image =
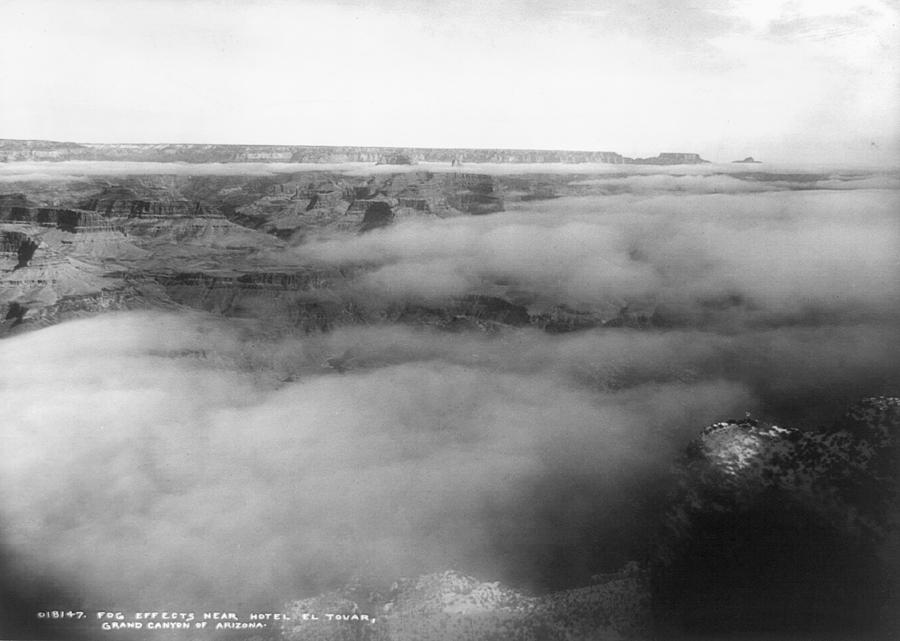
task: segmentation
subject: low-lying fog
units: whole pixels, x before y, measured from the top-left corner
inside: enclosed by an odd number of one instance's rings
[[[593,572],[614,570],[643,551],[673,459],[705,424],[746,413],[805,427],[831,421],[857,396],[900,393],[900,219],[900,191],[870,187],[755,193],[666,176],[618,178],[611,195],[526,203],[497,215],[408,222],[360,236],[327,239],[291,249],[286,261],[329,263],[365,261],[373,266],[356,293],[376,299],[432,299],[478,291],[496,280],[534,295],[535,302],[591,309],[606,305],[664,309],[679,321],[671,330],[602,329],[556,336],[529,329],[449,334],[398,326],[347,327],[329,334],[267,339],[261,328],[198,314],[127,313],[70,322],[0,341],[0,404],[5,408],[0,443],[0,567],[7,592],[70,594],[93,607],[169,607],[190,602],[242,608],[315,593],[359,574],[387,579],[450,567],[533,590],[584,584]],[[336,356],[347,362],[344,374],[322,365]]]
[[[722,308],[724,299],[741,300],[737,315],[733,305],[725,305],[715,323],[730,319],[739,324],[795,322],[812,314],[837,314],[836,322],[873,315],[894,317],[898,311],[898,252],[900,248],[899,191],[883,190],[798,191],[755,194],[661,194],[640,188],[619,196],[570,198],[509,206],[511,211],[488,216],[412,221],[379,232],[303,245],[294,251],[295,258],[325,263],[366,262],[375,266],[365,285],[378,297],[425,298],[462,294],[497,281],[537,295],[538,299],[586,308],[608,304],[672,305],[688,316],[709,316],[711,307]]]
[[[892,176],[896,180],[899,167],[822,164],[801,166],[782,163],[737,164],[733,163],[718,163],[664,166],[593,163],[465,163],[458,167],[448,162],[421,162],[410,165],[375,165],[370,162],[298,163],[286,162],[250,162],[204,163],[137,161],[75,161],[27,161],[0,163],[0,183],[31,181],[62,181],[94,176],[265,176],[320,171],[338,172],[354,176],[422,172],[454,172],[461,171],[500,176],[542,174],[598,176],[627,174],[637,176],[677,175],[682,176],[700,176],[714,174],[740,175],[764,172],[789,176],[801,173],[848,177],[869,176]]]

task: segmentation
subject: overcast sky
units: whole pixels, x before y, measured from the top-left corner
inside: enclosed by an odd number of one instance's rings
[[[773,161],[896,162],[900,157],[900,6],[896,0],[610,0],[499,0],[335,0],[328,2],[225,0],[0,0],[0,137],[97,142],[169,142],[549,148],[612,150],[627,155],[654,155],[661,151],[692,151],[722,162],[749,155]]]

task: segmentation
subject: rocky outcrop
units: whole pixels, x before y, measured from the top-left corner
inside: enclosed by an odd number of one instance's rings
[[[356,582],[335,592],[289,604],[286,611],[291,619],[284,624],[284,637],[289,641],[344,641],[480,641],[484,640],[551,641],[591,641],[638,638],[645,633],[649,610],[645,578],[635,567],[610,575],[589,586],[537,596],[529,596],[496,582],[484,582],[455,571],[447,571],[398,581],[385,590],[366,588]]]
[[[31,306],[14,301],[5,306],[0,303],[0,311],[4,316],[4,320],[0,322],[0,337],[23,329],[26,322],[30,328],[40,328],[70,320],[107,312],[142,309],[176,309],[176,305],[168,299],[163,291],[152,283],[143,283],[127,284],[122,283],[117,287],[111,287],[90,292],[61,296],[48,304],[44,303]]]
[[[881,557],[882,544],[897,533],[900,412],[900,399],[881,397],[864,399],[830,429],[803,431],[746,418],[710,425],[693,444],[679,465],[679,485],[665,519],[665,532],[655,553],[653,590],[657,619],[663,628],[693,635],[711,633],[784,631],[878,633],[896,580]]]
[[[716,423],[704,429],[678,463],[677,484],[664,520],[665,532],[650,553],[645,567],[631,562],[620,573],[593,576],[590,585],[532,596],[497,582],[484,582],[452,570],[374,587],[358,580],[339,590],[288,604],[285,639],[396,641],[515,639],[522,641],[675,638],[782,638],[889,639],[897,591],[877,549],[897,533],[900,413],[900,398],[875,397],[864,399],[827,430],[803,431],[747,418]]]
[[[446,196],[448,204],[455,209],[470,214],[485,214],[503,211],[503,201],[497,190],[496,179],[489,175],[465,173],[452,173],[447,175],[446,186]]]
[[[709,163],[709,161],[702,159],[699,154],[695,153],[677,152],[662,152],[657,157],[639,158],[624,158],[626,164],[665,165],[690,164],[700,164]]]
[[[531,312],[527,306],[500,295],[475,294],[448,298],[432,302],[403,302],[385,305],[367,298],[357,299],[354,295],[354,281],[367,272],[365,264],[340,268],[303,268],[280,271],[269,270],[149,271],[143,273],[162,285],[173,300],[185,305],[230,316],[256,317],[293,326],[306,332],[327,331],[350,324],[372,324],[395,323],[432,328],[448,332],[475,331],[490,333],[516,327],[532,327],[554,334],[588,330],[602,327],[644,329],[651,327],[647,314],[630,312],[627,307],[611,314],[571,309],[563,305],[547,311]]]
[[[28,198],[26,194],[20,193],[10,193],[6,194],[0,194],[0,211],[2,211],[12,207],[23,207],[25,208],[35,206],[35,204]]]
[[[190,217],[221,218],[221,213],[200,202],[174,197],[140,198],[132,189],[121,186],[115,186],[106,189],[96,197],[89,199],[82,203],[82,209],[100,213],[107,217],[150,219]]]
[[[0,259],[5,263],[10,261],[14,261],[13,269],[18,269],[27,266],[33,257],[39,246],[39,241],[27,233],[13,229],[6,228],[0,230]]]
[[[442,305],[406,304],[388,311],[387,316],[391,321],[412,325],[424,325],[449,331],[477,330],[484,331],[495,331],[505,327],[519,327],[528,326],[533,320],[525,307],[511,303],[503,298],[481,295],[471,295],[445,300]]]
[[[283,183],[266,185],[264,192],[235,208],[225,202],[233,197],[227,194],[220,206],[229,220],[249,228],[266,232],[293,243],[300,242],[308,235],[323,231],[353,233],[369,231],[393,222],[428,216],[446,217],[464,214],[481,214],[504,210],[502,192],[498,179],[490,176],[457,172],[441,173],[426,171],[413,171],[401,173],[358,177],[335,174],[310,174],[293,177]]]
[[[131,309],[139,307],[165,306],[165,301],[145,299],[139,288],[132,287],[123,280],[102,274],[95,266],[48,249],[39,245],[32,258],[25,264],[0,274],[0,313],[5,319],[0,325],[0,336],[12,330],[21,331],[41,327],[75,317],[120,309]]]
[[[752,156],[748,156],[742,160],[738,160],[732,161],[732,163],[741,164],[761,164],[761,161],[755,160]]]
[[[499,179],[500,186],[504,201],[509,202],[523,202],[554,199],[564,195],[577,195],[577,191],[573,188],[571,179],[561,180],[559,176],[548,174],[538,174],[526,176],[504,176]]]
[[[391,207],[388,203],[376,201],[367,204],[363,218],[360,227],[360,232],[362,233],[390,225],[394,218],[394,214]]]
[[[338,326],[377,321],[371,310],[368,314],[361,313],[351,298],[343,298],[338,292],[344,289],[356,274],[353,268],[306,268],[287,271],[251,270],[244,271],[226,270],[183,272],[145,272],[144,276],[163,287],[167,297],[176,303],[229,317],[252,318],[262,319],[271,326],[305,332],[326,332]]]
[[[217,288],[233,288],[302,291],[327,288],[335,284],[336,279],[343,280],[347,273],[337,269],[307,269],[283,272],[265,271],[237,272],[164,272],[152,274],[152,278],[165,287],[194,287],[209,290]]]
[[[21,331],[42,326],[84,313],[95,313],[116,309],[130,309],[136,306],[132,301],[140,295],[131,293],[127,304],[123,303],[127,286],[122,278],[105,273],[104,261],[122,261],[143,259],[149,253],[129,243],[121,232],[110,230],[100,215],[93,212],[52,208],[26,208],[19,211],[16,222],[0,224],[0,313],[6,317],[0,328],[0,336],[12,330]]]
[[[95,231],[113,231],[122,229],[97,212],[79,209],[48,207],[0,206],[0,221],[15,223],[23,223],[48,228],[53,228],[72,233],[81,233]]]

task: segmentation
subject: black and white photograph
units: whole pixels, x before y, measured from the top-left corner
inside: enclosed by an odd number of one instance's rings
[[[900,639],[900,1],[888,0],[0,0],[0,641],[888,641]]]

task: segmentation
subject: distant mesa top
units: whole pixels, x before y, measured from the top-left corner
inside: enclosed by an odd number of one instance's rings
[[[668,165],[708,163],[696,153],[668,152],[649,158],[628,158],[611,151],[591,151],[479,148],[414,148],[347,146],[190,144],[127,144],[81,143],[34,140],[0,139],[0,162],[33,161],[124,161],[147,162],[222,163],[257,162],[306,163],[369,162],[386,165],[411,165],[424,162],[447,162],[455,166],[464,163],[587,163]]]
[[[699,154],[695,153],[675,152],[662,152],[657,157],[639,158],[624,158],[624,162],[628,164],[670,165],[683,164],[703,164],[711,162],[701,158]]]
[[[734,163],[757,164],[761,164],[761,161],[759,161],[755,160],[752,156],[747,156],[749,157],[745,157],[743,160],[739,160],[731,161]]]

